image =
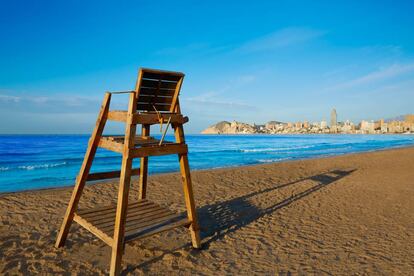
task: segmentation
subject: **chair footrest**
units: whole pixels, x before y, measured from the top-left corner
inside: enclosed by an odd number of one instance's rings
[[[126,242],[145,237],[181,226],[189,226],[191,223],[185,214],[178,214],[166,208],[147,200],[139,200],[141,201],[131,203],[128,205],[125,229],[125,236],[124,241]],[[113,242],[115,218],[117,205],[110,205],[110,206],[95,208],[94,209],[80,210],[75,213],[74,220],[109,245],[112,246]]]

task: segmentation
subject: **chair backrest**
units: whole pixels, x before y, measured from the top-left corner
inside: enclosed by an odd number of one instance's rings
[[[140,68],[135,90],[137,94],[137,111],[146,112],[159,112],[180,113],[178,101],[178,97],[184,77],[184,73],[150,69],[144,68]]]

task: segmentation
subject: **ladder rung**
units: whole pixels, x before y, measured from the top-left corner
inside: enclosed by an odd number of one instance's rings
[[[104,172],[92,173],[88,175],[87,180],[88,181],[92,181],[99,180],[116,178],[120,177],[120,175],[121,171],[111,171],[107,172]],[[132,176],[139,175],[140,173],[140,169],[138,168],[136,168],[131,170],[131,174]]]

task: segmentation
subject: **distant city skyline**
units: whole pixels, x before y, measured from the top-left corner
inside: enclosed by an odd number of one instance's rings
[[[345,115],[341,114],[343,119],[339,120],[338,117],[338,113],[335,108],[332,108],[329,116],[321,116],[322,119],[316,120],[310,120],[306,118],[301,118],[298,120],[287,120],[285,121],[277,120],[277,118],[271,118],[262,122],[247,122],[256,125],[262,125],[267,123],[271,123],[275,122],[287,124],[288,123],[295,123],[302,122],[315,123],[317,122],[326,124],[327,127],[335,126],[342,123],[346,122],[350,122],[357,125],[363,121],[371,122],[383,120],[385,121],[404,121],[408,115],[410,118],[414,115],[410,114],[400,114],[396,116],[390,117],[388,118],[382,117],[371,119],[362,119],[358,121],[355,121],[348,119],[346,113]],[[238,120],[232,119],[224,118],[220,121],[236,121]],[[329,123],[325,118],[330,117]]]
[[[0,117],[0,133],[90,133],[94,125],[104,92],[133,89],[139,66],[180,71],[186,73],[180,101],[183,112],[191,119],[186,126],[187,133],[197,133],[215,122],[228,118],[251,123],[273,119],[281,121],[299,121],[305,118],[310,121],[330,120],[329,113],[334,106],[337,110],[340,120],[347,119],[356,122],[413,113],[414,83],[414,15],[414,2],[406,1],[347,1],[343,2],[313,1],[284,2],[276,1],[263,1],[259,3],[246,1],[173,2],[165,1],[150,2],[128,1],[121,4],[92,1],[84,2],[26,1],[22,9],[22,2],[4,1],[0,3],[0,33],[2,40],[0,47]],[[112,109],[126,109],[126,97],[115,96]],[[119,133],[124,131],[123,124],[110,124],[108,132]]]
[[[230,122],[226,121],[222,121],[208,127],[201,132],[203,134],[287,134],[400,134],[404,133],[409,134],[414,134],[414,114],[407,114],[400,120],[385,121],[383,118],[375,121],[369,121],[363,120],[356,124],[353,122],[348,120],[342,121],[337,121],[337,114],[335,108],[331,112],[331,123],[329,126],[325,120],[318,122],[316,121],[310,122],[306,120],[303,121],[289,122],[269,121],[264,124],[255,124],[251,125],[247,123],[234,121]]]

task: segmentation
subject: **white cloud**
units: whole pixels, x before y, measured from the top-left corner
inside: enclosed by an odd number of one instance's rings
[[[154,53],[155,55],[166,56],[184,56],[197,55],[195,56],[213,54],[227,50],[231,47],[229,46],[216,46],[212,45],[209,43],[192,43],[190,44],[177,47],[164,48],[159,50]]]
[[[191,103],[198,104],[204,107],[209,107],[213,106],[216,107],[220,106],[224,108],[231,108],[242,109],[257,110],[257,107],[243,103],[244,102],[237,102],[229,100],[217,100],[213,98],[209,98],[204,95],[201,97],[187,98],[183,98],[183,101]]]
[[[87,112],[96,107],[99,107],[100,99],[97,97],[87,97],[71,95],[60,95],[46,96],[22,95],[18,96],[6,95],[0,95],[0,107],[4,110],[24,110],[25,112],[40,113],[68,113],[74,111],[83,111]]]
[[[370,45],[372,46],[368,46],[361,48],[361,49],[364,54],[385,56],[390,57],[390,56],[395,57],[401,56],[403,53],[403,47],[402,47],[398,45]]]
[[[357,78],[341,83],[329,88],[329,90],[337,90],[354,87],[362,85],[381,81],[395,77],[414,71],[414,63],[407,64],[394,64],[390,66],[381,68],[378,70]]]
[[[247,104],[242,101],[236,101],[228,99],[229,94],[234,94],[238,92],[243,87],[247,84],[254,82],[256,79],[256,75],[247,74],[245,75],[241,75],[228,80],[226,84],[224,84],[220,87],[201,94],[194,97],[188,97],[181,99],[185,102],[199,105],[200,108],[209,109],[212,107],[218,107],[234,109],[257,110],[257,107],[252,105]]]
[[[225,52],[236,53],[246,53],[271,50],[301,43],[323,36],[326,32],[310,28],[300,27],[287,27],[261,37],[256,38],[239,45],[234,45],[230,44],[224,45],[213,45],[210,43],[201,42],[193,43],[176,47],[164,48],[154,52],[155,55],[166,56],[187,56],[194,55],[199,56],[203,55],[216,54]]]
[[[322,36],[326,33],[323,31],[308,28],[294,27],[290,27],[288,28],[282,29],[267,35],[247,42],[237,48],[237,51],[244,52],[250,52],[265,51],[285,47],[296,44],[299,44]]]
[[[12,102],[16,103],[20,101],[21,98],[16,96],[4,95],[0,95],[0,102],[6,102],[4,103]]]

